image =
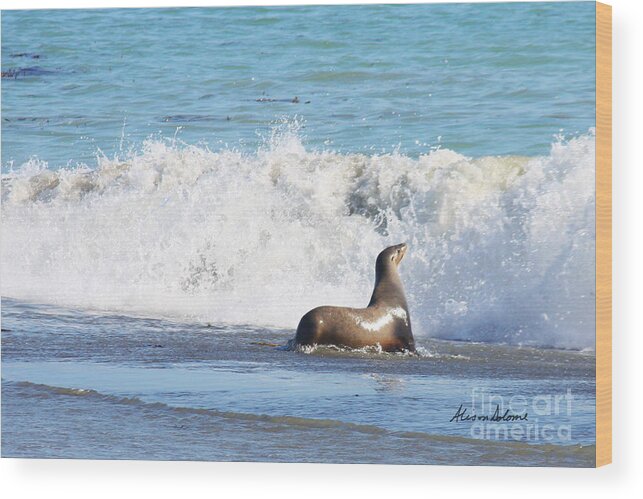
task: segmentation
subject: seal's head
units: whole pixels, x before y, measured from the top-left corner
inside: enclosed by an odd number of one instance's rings
[[[404,243],[392,246],[391,246],[382,251],[378,256],[376,264],[376,267],[382,269],[386,268],[392,265],[397,268],[404,257],[407,250],[407,245]]]

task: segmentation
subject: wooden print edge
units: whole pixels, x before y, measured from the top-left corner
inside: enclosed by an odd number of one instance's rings
[[[612,229],[611,225],[612,213],[612,48],[612,6],[596,2],[596,459],[595,466],[599,467],[612,462],[612,283]]]

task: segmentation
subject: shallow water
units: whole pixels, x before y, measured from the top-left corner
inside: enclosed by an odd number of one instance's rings
[[[295,331],[241,326],[212,326],[74,311],[4,299],[3,304],[2,370],[3,388],[3,456],[177,459],[211,459],[343,462],[366,462],[591,466],[593,461],[594,421],[594,355],[587,353],[418,339],[420,355],[411,355],[319,349],[309,354],[284,349]],[[451,420],[461,404],[479,414],[492,413],[497,402],[505,412],[514,396],[525,397],[525,403],[512,412],[528,412],[527,421],[494,423],[490,427]],[[522,438],[506,432],[519,425]],[[557,409],[550,402],[560,396]]]

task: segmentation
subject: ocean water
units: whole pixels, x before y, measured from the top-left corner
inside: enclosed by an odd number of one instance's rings
[[[592,466],[594,460],[595,62],[594,3],[593,2],[193,9],[3,11],[2,18],[2,236],[1,240],[3,456]],[[405,241],[410,249],[400,268],[420,355],[326,349],[298,353],[285,348],[303,312],[321,304],[364,307],[372,290],[375,257],[385,246]],[[504,402],[523,395],[531,417],[517,426],[535,435],[478,435],[471,423],[450,421],[461,404],[474,410],[481,392]],[[548,398],[570,401],[566,409],[538,415]],[[493,412],[493,404],[478,408],[478,414]]]
[[[2,167],[17,167],[35,155],[53,168],[81,162],[94,167],[96,154],[125,155],[132,148],[139,151],[147,137],[176,137],[190,144],[206,144],[213,150],[236,148],[252,153],[271,135],[275,122],[299,116],[306,124],[302,132],[308,148],[372,154],[395,150],[416,156],[438,146],[471,156],[546,154],[555,135],[585,133],[595,122],[594,5],[591,1],[556,3],[500,3],[482,7],[476,4],[274,7],[186,9],[4,11],[2,17],[2,72],[17,71],[16,76],[2,79]]]

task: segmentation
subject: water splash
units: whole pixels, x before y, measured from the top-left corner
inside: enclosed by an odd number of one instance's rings
[[[552,144],[549,156],[469,158],[444,148],[413,159],[402,154],[368,155],[306,150],[296,132],[277,133],[268,144],[251,155],[232,150],[213,152],[203,147],[148,140],[140,151],[120,160],[100,157],[96,168],[51,169],[35,159],[3,177],[2,295],[63,305],[154,314],[190,320],[294,327],[303,313],[318,305],[365,306],[372,290],[375,256],[388,245],[407,241],[411,248],[400,268],[407,295],[415,334],[444,338],[581,348],[594,347],[594,133]]]

